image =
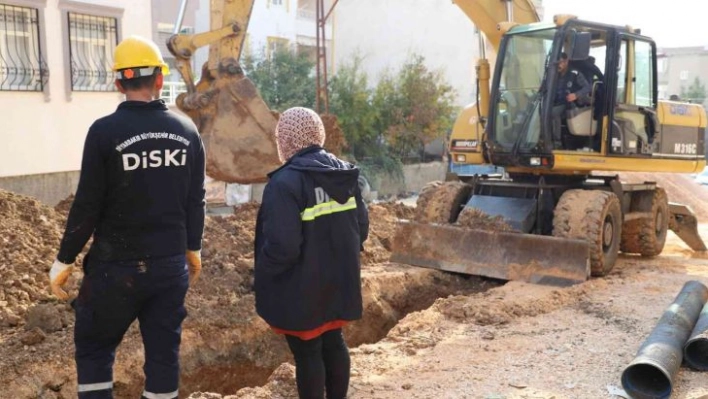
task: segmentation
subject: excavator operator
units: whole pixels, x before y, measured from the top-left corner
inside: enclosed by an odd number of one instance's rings
[[[569,61],[566,53],[562,51],[558,63],[558,68],[559,78],[557,83],[553,109],[552,113],[553,117],[553,132],[554,148],[562,148],[562,117],[570,104],[574,104],[582,106],[589,104],[589,98],[592,88],[591,83],[586,79],[584,75],[574,68],[569,66]]]
[[[51,290],[59,299],[67,300],[68,296],[64,289],[76,258],[91,237],[93,241],[83,263],[84,276],[76,299],[71,302],[76,314],[74,336],[79,399],[104,399],[113,397],[113,366],[116,350],[129,326],[138,318],[145,351],[145,387],[142,398],[178,398],[179,356],[182,323],[187,314],[184,303],[189,285],[195,281],[201,269],[200,253],[205,219],[205,149],[196,127],[192,121],[169,110],[159,96],[168,68],[155,43],[136,36],[124,39],[115,49],[116,87],[126,96],[113,113],[95,121],[89,129],[85,141],[79,182],[56,260],[49,273]]]

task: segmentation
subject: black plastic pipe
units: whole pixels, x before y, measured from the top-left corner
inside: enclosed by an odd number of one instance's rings
[[[689,366],[700,371],[708,371],[708,303],[703,308],[695,327],[684,347],[684,359]]]
[[[687,281],[672,304],[666,309],[658,323],[640,347],[634,360],[624,369],[621,379],[625,391],[634,399],[665,399],[671,396],[674,380],[682,363],[684,346],[695,326],[699,316],[708,299],[708,287],[697,281]]]

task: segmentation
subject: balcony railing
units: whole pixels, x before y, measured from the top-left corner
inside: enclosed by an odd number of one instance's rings
[[[311,21],[315,22],[317,18],[316,11],[317,10],[311,10],[302,8],[297,10],[297,18],[299,19]],[[331,23],[331,18],[328,18],[325,25],[330,25]]]
[[[175,104],[176,99],[178,95],[187,91],[185,83],[180,81],[172,82],[164,81],[161,97],[168,104]]]

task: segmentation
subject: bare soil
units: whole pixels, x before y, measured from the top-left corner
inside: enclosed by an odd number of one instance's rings
[[[621,255],[610,275],[565,288],[489,280],[388,263],[396,218],[412,219],[412,210],[400,204],[386,203],[370,205],[371,231],[362,259],[362,284],[364,295],[364,318],[346,327],[345,334],[353,356],[350,398],[478,398],[482,399],[541,398],[619,398],[621,373],[687,280],[697,280],[708,285],[708,255],[693,252],[671,232],[662,255],[652,258]],[[246,204],[234,209],[234,215],[208,217],[204,247],[204,270],[199,283],[189,291],[181,354],[182,362],[181,399],[296,398],[293,361],[281,336],[275,335],[255,313],[252,291],[252,246],[257,204]],[[76,380],[73,361],[73,314],[68,306],[50,297],[46,275],[57,249],[66,215],[34,200],[0,191],[0,371],[0,398],[76,398]],[[132,326],[118,351],[115,369],[116,398],[137,398],[142,388],[142,347],[137,326]],[[707,220],[706,190],[685,176],[659,177],[671,201],[688,203],[702,222]],[[682,367],[674,382],[672,399],[708,399],[708,374]],[[75,295],[81,272],[76,271],[70,292]],[[708,225],[701,225],[701,233],[708,241]]]
[[[344,135],[339,125],[336,115],[324,113],[320,115],[322,121],[325,128],[326,137],[324,147],[327,151],[337,156],[341,156],[343,149],[347,148],[347,143]]]
[[[492,216],[487,214],[476,208],[466,207],[461,211],[456,223],[459,226],[483,230],[506,232],[512,232],[516,231],[506,222],[502,216]]]
[[[637,173],[625,172],[619,174],[621,179],[626,182],[631,183],[656,182],[658,186],[663,187],[667,193],[669,202],[677,203],[687,205],[695,212],[699,221],[708,221],[708,208],[706,205],[706,198],[708,198],[708,186],[698,185],[691,175],[683,174],[657,173]]]
[[[56,254],[67,215],[71,205],[71,197],[52,209],[31,198],[0,191],[0,229],[3,239],[0,267],[3,272],[0,329],[0,398],[76,398],[76,378],[73,366],[73,314],[69,305],[53,298],[49,293],[47,272]],[[188,317],[185,322],[182,349],[182,391],[187,393],[199,391],[234,392],[245,387],[258,387],[277,377],[270,377],[274,370],[291,359],[283,338],[272,332],[255,313],[252,289],[253,277],[253,239],[258,203],[248,203],[234,208],[233,214],[207,217],[203,250],[204,269],[198,284],[191,288],[187,300]],[[436,271],[387,264],[396,217],[410,217],[412,209],[400,204],[371,204],[370,239],[364,244],[362,280],[365,314],[363,320],[346,327],[347,342],[353,347],[378,341],[406,314],[428,308],[438,297],[476,292],[500,283],[489,283],[480,279],[441,273]],[[115,398],[137,398],[142,390],[142,348],[137,322],[128,331],[118,351],[115,369]],[[68,287],[70,295],[76,295],[82,274],[77,266]]]

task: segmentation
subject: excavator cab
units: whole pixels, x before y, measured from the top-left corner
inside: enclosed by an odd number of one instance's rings
[[[534,24],[513,27],[505,34],[501,43],[491,91],[489,115],[486,127],[485,161],[522,173],[538,175],[552,170],[567,175],[588,175],[594,171],[636,171],[693,173],[703,160],[705,152],[702,134],[705,113],[702,107],[687,104],[682,107],[658,101],[655,43],[634,29],[601,24],[565,17],[553,24]],[[589,87],[588,94],[571,102],[566,99],[567,94],[578,90],[572,79],[563,76],[558,68],[563,52],[568,58],[568,74],[582,77]],[[635,166],[640,158],[644,166]],[[561,124],[554,123],[554,119],[561,119]]]
[[[393,246],[392,261],[462,273],[556,285],[580,283],[592,276],[603,276],[611,271],[620,252],[648,256],[661,254],[669,228],[695,251],[707,250],[697,231],[697,221],[689,207],[668,202],[668,194],[654,182],[624,183],[616,172],[658,172],[695,173],[705,166],[704,133],[707,119],[703,107],[659,102],[657,96],[655,43],[634,29],[578,20],[572,16],[557,16],[554,22],[510,26],[501,39],[492,81],[482,146],[483,162],[504,168],[506,176],[482,176],[429,184],[420,192],[415,220],[401,222]],[[568,69],[561,67],[561,54],[567,56]],[[587,93],[580,96],[581,74]]]
[[[578,150],[593,151],[599,149],[602,108],[605,101],[603,89],[604,73],[591,62],[591,49],[603,62],[609,49],[608,44],[609,30],[580,25],[571,25],[563,27],[542,25],[513,30],[506,34],[500,48],[499,62],[496,69],[492,87],[489,119],[486,131],[487,135],[486,159],[494,159],[495,164],[506,166],[548,170],[553,169],[555,162],[554,150]],[[568,102],[566,96],[579,88],[577,81],[582,80],[588,86],[587,95]],[[563,76],[558,66],[563,62],[561,54],[568,58]],[[592,66],[598,70],[593,74]]]

